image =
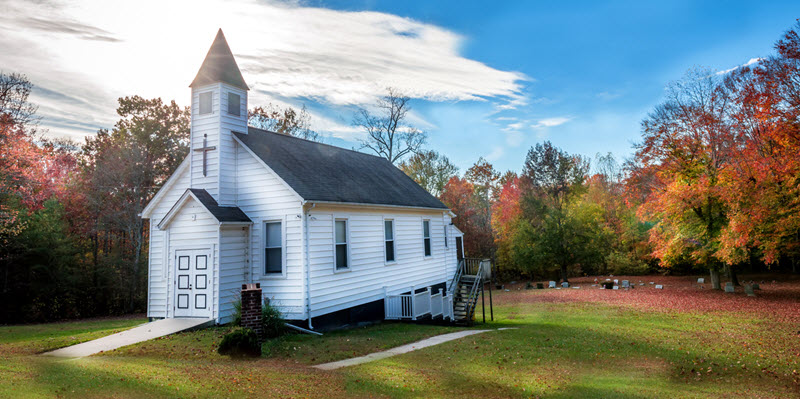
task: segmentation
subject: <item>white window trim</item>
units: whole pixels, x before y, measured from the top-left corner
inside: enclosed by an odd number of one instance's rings
[[[211,91],[207,91],[199,92],[198,95],[198,113],[197,113],[199,116],[212,115],[214,114],[213,100],[214,94],[214,90],[209,90]],[[207,93],[210,94],[211,98],[210,111],[206,113],[202,113],[201,110],[201,99],[202,95]]]
[[[226,114],[232,116],[236,117],[240,117],[242,116],[241,107],[241,95],[242,94],[231,91],[227,91],[226,102]],[[235,95],[239,97],[239,101],[237,105],[237,107],[239,110],[238,114],[234,114],[229,112],[230,110],[230,97],[231,95]]]
[[[384,217],[382,223],[381,230],[383,234],[383,251],[384,255],[383,257],[385,265],[393,265],[397,264],[397,247],[396,224],[396,218],[388,218]],[[385,260],[387,255],[386,248],[385,227],[385,221],[392,221],[392,237],[394,253],[394,260],[390,261]]]
[[[259,273],[262,279],[287,279],[287,273],[286,232],[286,222],[280,218],[276,218],[272,219],[265,219],[261,221],[260,255],[262,259]],[[265,254],[267,236],[266,231],[266,223],[281,223],[281,273],[266,273],[266,252]]]
[[[422,250],[423,258],[433,258],[433,247],[432,232],[432,228],[431,219],[422,219],[421,227],[422,233]],[[425,238],[426,240],[425,233],[425,222],[428,222],[428,232],[429,234],[427,238],[430,240],[430,255],[425,255]]]
[[[333,273],[343,273],[351,271],[352,266],[351,247],[350,222],[350,218],[346,215],[334,215],[332,222],[332,249],[333,261],[332,263]],[[346,252],[347,260],[347,266],[344,268],[337,268],[336,259],[336,248],[337,244],[336,239],[336,221],[345,221],[345,235],[347,254]]]

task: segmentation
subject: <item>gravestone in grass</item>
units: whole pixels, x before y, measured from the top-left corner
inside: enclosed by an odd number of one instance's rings
[[[562,282],[561,284],[562,288],[568,288],[569,286],[569,282]]]
[[[663,289],[663,285],[662,285],[658,284],[660,285],[655,285],[655,289]]]
[[[549,281],[549,285],[548,288],[556,288],[556,282],[554,281]]]
[[[704,278],[698,278],[697,281],[698,284],[704,284],[705,280]]]
[[[734,293],[735,291],[734,286],[732,282],[727,282],[725,285],[724,291],[727,293]]]
[[[748,284],[744,286],[744,290],[747,295],[751,297],[755,297],[756,296],[753,289],[753,286],[749,284]]]
[[[622,280],[621,284],[622,288],[630,288],[630,282],[627,280]]]
[[[614,290],[618,290],[619,288],[620,287],[615,285],[611,288]]]

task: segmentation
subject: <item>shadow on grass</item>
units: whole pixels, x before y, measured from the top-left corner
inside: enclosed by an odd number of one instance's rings
[[[607,319],[603,312],[593,314],[563,315],[563,320],[545,320],[534,322],[519,320],[494,323],[492,327],[516,327],[520,329],[485,333],[372,363],[342,370],[348,377],[348,387],[359,393],[369,394],[380,393],[395,397],[430,396],[478,396],[605,397],[637,398],[646,397],[704,397],[710,395],[746,397],[763,393],[763,389],[776,389],[775,396],[793,397],[798,391],[790,387],[796,384],[791,377],[774,375],[765,379],[761,369],[724,368],[724,365],[736,364],[736,359],[714,352],[714,346],[703,349],[693,348],[690,354],[678,349],[674,341],[662,340],[660,336],[675,320],[668,315],[650,315],[644,320]],[[668,333],[685,340],[691,338],[692,326],[682,326]],[[705,367],[713,365],[713,372],[706,372]]]

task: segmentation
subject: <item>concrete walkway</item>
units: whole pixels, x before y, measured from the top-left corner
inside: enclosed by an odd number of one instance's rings
[[[432,346],[465,337],[486,332],[505,330],[515,328],[501,328],[494,330],[468,330],[445,334],[436,336],[409,344],[390,349],[386,351],[378,352],[359,357],[339,361],[316,365],[311,367],[323,370],[334,370],[339,368],[357,365],[383,359],[397,355],[402,354]]]
[[[170,319],[163,319],[147,323],[122,332],[114,334],[90,341],[44,353],[43,356],[50,356],[66,358],[77,358],[89,356],[96,353],[113,350],[125,346],[153,339],[186,330],[209,326],[214,324],[214,319],[200,318],[172,318]]]

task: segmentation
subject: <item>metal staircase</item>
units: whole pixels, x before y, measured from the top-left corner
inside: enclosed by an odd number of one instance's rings
[[[483,282],[483,265],[480,259],[472,259],[468,258],[460,260],[458,268],[450,287],[450,294],[453,299],[453,319],[455,323],[462,324],[471,324],[473,320],[478,298]]]

